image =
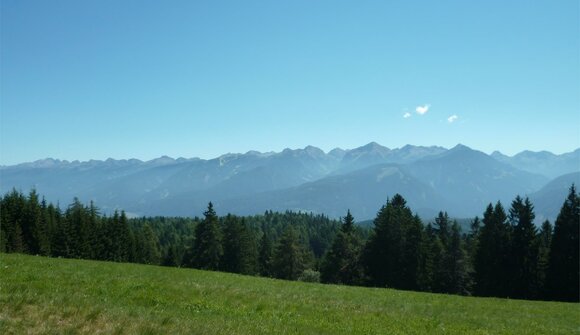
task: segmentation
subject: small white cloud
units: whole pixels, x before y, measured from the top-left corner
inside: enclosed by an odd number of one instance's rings
[[[426,104],[422,106],[417,106],[416,109],[415,109],[418,114],[423,115],[427,113],[430,107],[430,105],[428,104]]]
[[[450,123],[452,123],[458,119],[458,116],[454,114],[447,118],[447,121]]]
[[[403,118],[407,118],[411,117],[411,113],[407,112],[403,115]]]

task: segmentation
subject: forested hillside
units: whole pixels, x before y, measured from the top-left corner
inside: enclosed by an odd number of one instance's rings
[[[160,217],[128,219],[124,212],[116,212],[111,216],[102,215],[93,203],[84,206],[78,199],[64,209],[41,200],[35,190],[26,195],[14,190],[0,198],[0,252],[24,253],[50,256],[165,265],[222,271],[287,279],[352,285],[388,287],[410,290],[468,295],[572,301],[578,301],[580,197],[572,185],[553,226],[546,220],[539,229],[534,224],[534,206],[528,198],[516,197],[507,208],[499,201],[486,207],[481,218],[476,217],[471,221],[469,231],[462,232],[458,223],[442,212],[426,223],[408,207],[405,199],[397,193],[380,208],[370,228],[358,227],[349,210],[341,222],[321,215],[288,212],[278,213],[268,211],[261,215],[242,217],[229,215],[219,217],[210,202],[202,218],[172,218]]]

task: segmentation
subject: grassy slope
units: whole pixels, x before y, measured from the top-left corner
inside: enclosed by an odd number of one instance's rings
[[[408,292],[386,289],[361,288],[291,282],[196,270],[91,261],[57,259],[29,256],[0,254],[0,333],[118,333],[163,334],[178,333],[201,334],[435,334],[497,334],[501,333],[526,334],[567,334],[580,333],[580,305],[576,304],[464,297]]]

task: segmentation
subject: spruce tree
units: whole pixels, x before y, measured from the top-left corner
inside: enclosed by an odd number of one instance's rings
[[[443,255],[443,247],[431,223],[428,223],[425,230],[422,246],[421,255],[419,266],[420,271],[418,275],[418,286],[419,290],[431,292],[440,292],[441,290],[438,285],[437,271],[440,269],[440,265]]]
[[[434,227],[441,242],[445,248],[447,248],[451,236],[450,225],[450,220],[447,212],[442,212],[440,211],[437,218],[435,219],[435,223]]]
[[[160,255],[159,247],[158,243],[158,239],[153,230],[149,224],[145,224],[143,228],[143,244],[141,247],[143,251],[142,256],[142,262],[146,264],[159,264],[161,256]]]
[[[218,270],[223,252],[221,231],[217,215],[213,208],[213,204],[210,202],[207,209],[204,213],[205,218],[198,224],[195,230],[195,238],[193,250],[193,263],[196,268],[208,270]]]
[[[275,249],[272,262],[272,272],[275,277],[280,279],[295,280],[301,275],[304,270],[304,253],[301,246],[300,246],[297,234],[295,230],[292,226],[288,225],[284,231]]]
[[[552,239],[553,230],[552,226],[548,220],[545,220],[542,225],[540,230],[537,236],[538,252],[537,269],[537,280],[539,292],[539,298],[546,298],[545,290],[546,282],[546,275],[548,270],[550,254],[550,247]]]
[[[511,287],[510,284],[509,272],[507,259],[511,250],[510,247],[509,232],[507,226],[507,216],[500,202],[496,203],[495,207],[489,204],[484,214],[482,221],[483,225],[480,231],[479,240],[474,266],[475,274],[475,291],[477,295],[484,296],[506,296]]]
[[[537,231],[533,223],[535,216],[532,205],[527,197],[524,201],[521,197],[517,196],[513,202],[509,212],[509,219],[512,226],[513,232],[512,251],[510,256],[511,274],[512,284],[510,296],[515,298],[530,299],[536,297],[539,293],[539,289],[537,279],[538,244],[536,239]]]
[[[350,285],[358,283],[362,272],[359,268],[359,254],[361,246],[361,242],[356,234],[354,223],[354,219],[349,210],[348,211],[340,230],[335,237],[329,249],[322,260],[321,269],[321,278],[322,282],[331,283],[340,283]]]
[[[419,288],[419,284],[418,280],[420,275],[420,268],[419,270],[423,240],[423,236],[424,232],[422,223],[418,215],[413,216],[409,215],[404,215],[402,219],[403,241],[401,256],[401,275],[398,287],[409,290],[416,290]],[[408,212],[410,215],[410,210]]]
[[[448,293],[465,295],[470,293],[469,281],[467,267],[467,258],[461,237],[461,231],[458,224],[455,220],[451,227],[451,232],[448,245],[446,249],[442,263],[442,268],[444,268],[444,273],[443,292]]]
[[[564,203],[556,220],[551,245],[550,258],[546,281],[547,296],[549,299],[578,302],[580,300],[579,293],[579,280],[580,276],[579,251],[580,198],[576,191],[575,185],[571,185],[568,196]]]
[[[273,249],[272,242],[266,230],[262,228],[263,233],[260,241],[258,261],[259,272],[261,276],[268,277],[272,276],[272,267]]]
[[[418,268],[421,257],[420,250],[422,246],[421,237],[421,224],[417,217],[412,214],[410,209],[406,205],[405,199],[398,193],[381,208],[373,222],[375,227],[365,246],[363,254],[363,262],[365,269],[365,273],[368,278],[369,284],[375,286],[413,289],[418,286],[419,273]]]
[[[23,240],[26,247],[27,252],[31,254],[40,254],[41,245],[40,241],[45,237],[45,233],[42,228],[41,223],[41,209],[39,201],[39,197],[35,189],[32,189],[29,194],[26,200],[25,211],[20,214],[24,216],[21,224]]]
[[[2,204],[0,208],[0,215],[2,219],[0,229],[0,233],[4,234],[6,242],[5,248],[6,252],[13,253],[20,253],[27,252],[27,247],[25,244],[22,228],[23,214],[26,207],[26,199],[22,194],[14,189],[2,199]]]
[[[247,274],[255,274],[257,270],[257,249],[254,234],[247,226],[244,219],[241,219],[228,214],[225,219],[224,224],[223,244],[224,248],[221,265],[223,270],[229,272]]]

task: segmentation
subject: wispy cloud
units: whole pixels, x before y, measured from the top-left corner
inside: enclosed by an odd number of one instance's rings
[[[403,118],[408,118],[412,116],[411,113],[407,112],[403,115]]]
[[[417,106],[415,110],[419,115],[423,115],[427,113],[430,107],[430,105],[428,104],[426,104],[422,106]]]
[[[447,119],[448,122],[451,123],[452,123],[458,119],[458,116],[454,114],[454,115],[449,116]]]

